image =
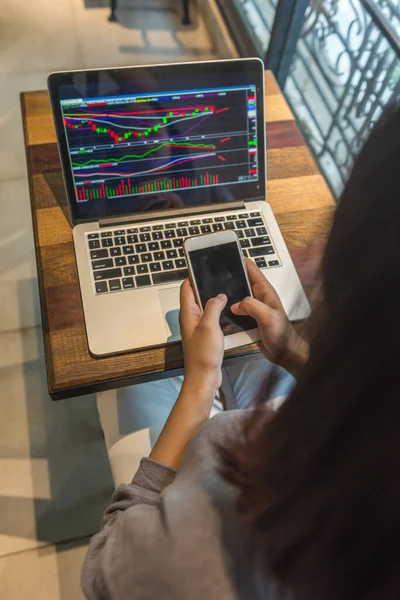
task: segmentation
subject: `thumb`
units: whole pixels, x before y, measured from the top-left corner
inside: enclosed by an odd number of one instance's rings
[[[250,316],[254,318],[259,324],[269,324],[271,320],[273,309],[258,300],[250,296],[245,298],[242,302],[231,305],[231,310],[234,314],[242,316]]]
[[[208,324],[219,327],[219,322],[221,314],[227,303],[227,296],[224,294],[219,294],[218,296],[209,300],[208,301],[203,312],[202,321]]]

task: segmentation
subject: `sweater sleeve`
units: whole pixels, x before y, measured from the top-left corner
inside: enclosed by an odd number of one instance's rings
[[[157,511],[161,501],[161,492],[174,481],[176,471],[149,458],[142,458],[138,471],[130,484],[123,484],[116,489],[112,497],[110,506],[106,509],[103,519],[100,533],[92,538],[85,561],[82,577],[82,586],[86,595],[89,600],[104,600],[111,597],[108,593],[105,582],[102,561],[103,548],[110,537],[116,521],[121,513],[136,505],[151,506],[155,507]]]

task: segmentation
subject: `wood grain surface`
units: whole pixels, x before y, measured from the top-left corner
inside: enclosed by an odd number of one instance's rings
[[[175,344],[104,358],[92,358],[88,350],[72,238],[72,233],[48,95],[46,91],[22,92],[21,99],[36,255],[37,262],[49,393],[54,400],[180,374],[183,366],[181,344]],[[272,74],[266,72],[266,114],[268,197],[305,290],[310,297],[315,284],[321,256],[334,211],[334,203],[329,190],[299,131],[293,116]],[[249,354],[257,351],[256,345],[226,352],[226,361],[242,360]]]

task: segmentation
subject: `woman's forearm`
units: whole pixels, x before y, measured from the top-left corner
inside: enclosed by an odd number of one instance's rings
[[[186,379],[183,383],[181,391],[175,404],[153,449],[150,454],[150,458],[160,463],[173,469],[177,469],[180,465],[189,443],[202,423],[206,421],[209,417],[216,391],[214,386],[203,380],[192,380]]]

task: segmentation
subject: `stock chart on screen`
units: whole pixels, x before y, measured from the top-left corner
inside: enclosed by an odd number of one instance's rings
[[[61,105],[77,201],[81,202],[118,197],[163,193],[202,187],[239,184],[258,180],[256,109],[256,89],[252,86],[160,92],[150,96],[145,94],[62,100]]]

